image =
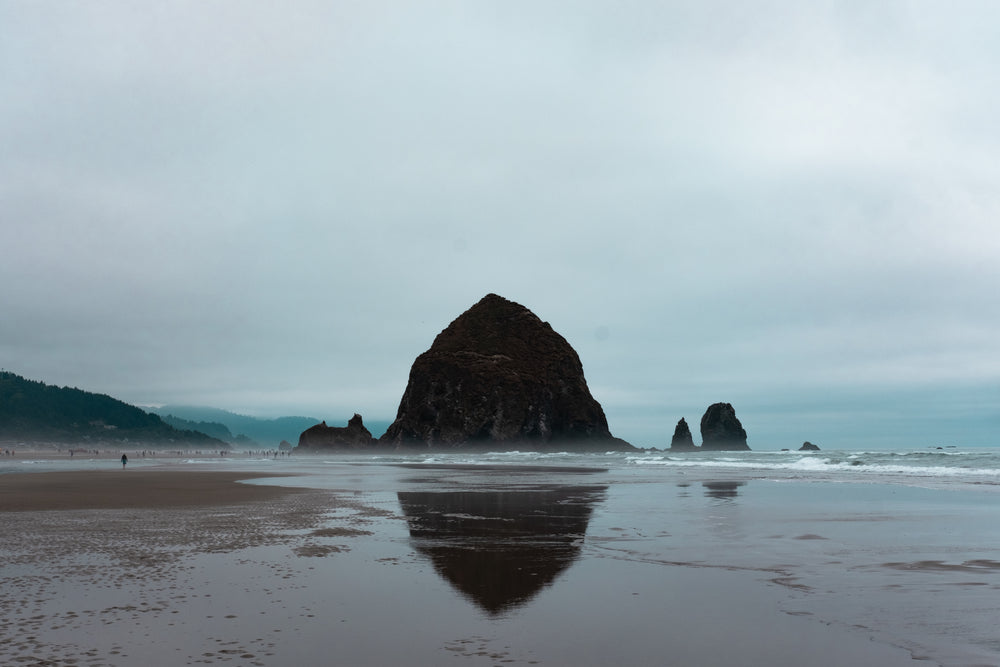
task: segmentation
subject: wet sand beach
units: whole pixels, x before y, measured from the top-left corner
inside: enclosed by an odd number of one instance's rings
[[[168,468],[134,468],[125,469],[43,472],[39,473],[6,475],[0,484],[0,511],[32,511],[195,507],[268,500],[298,491],[287,487],[237,484],[241,480],[266,476],[260,473],[225,471],[184,471]]]
[[[283,553],[325,553],[327,546],[314,544],[321,516],[331,508],[331,493],[298,488],[243,484],[237,481],[263,477],[262,473],[189,469],[168,466],[146,469],[65,471],[1,475],[0,480],[0,525],[4,539],[0,550],[3,584],[0,607],[0,665],[178,665],[237,659],[246,665],[252,654],[181,628],[206,626],[218,602],[232,598],[232,586],[252,587],[262,577],[274,582],[275,589],[287,590],[296,573],[278,558],[258,561],[260,571],[248,573],[245,582],[203,574],[202,568],[226,570],[246,565],[246,553],[277,548]],[[227,624],[240,611],[225,604]],[[205,617],[192,617],[193,609]]]
[[[0,577],[0,664],[23,665],[383,665],[693,665],[956,665],[976,662],[913,660],[904,629],[880,627],[857,587],[910,586],[917,597],[922,576],[954,575],[985,596],[996,590],[995,573],[977,557],[955,572],[948,558],[900,558],[881,547],[860,557],[842,553],[855,532],[865,536],[885,517],[830,514],[798,516],[793,502],[802,489],[740,481],[641,476],[596,467],[397,465],[326,462],[228,462],[223,464],[0,475]],[[889,597],[872,601],[883,612]]]

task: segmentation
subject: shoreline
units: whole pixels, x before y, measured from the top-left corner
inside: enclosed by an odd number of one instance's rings
[[[789,667],[807,655],[818,665],[995,664],[990,617],[1000,570],[995,554],[995,497],[970,488],[946,490],[868,482],[817,484],[817,477],[756,479],[751,472],[609,465],[604,457],[524,462],[515,457],[450,461],[264,460],[242,456],[133,459],[124,471],[111,452],[91,462],[60,457],[0,474],[0,521],[8,538],[0,553],[0,573],[12,584],[0,601],[8,619],[0,624],[0,662],[104,658],[104,664],[194,664],[253,654],[258,665],[320,659],[332,641],[348,664],[439,664],[447,656],[462,656],[483,667],[502,658],[523,664],[653,664],[673,656],[676,664],[727,664],[747,661]],[[378,630],[387,626],[408,630],[392,638]],[[956,541],[955,533],[980,539]]]
[[[37,460],[71,460],[75,458],[109,460],[118,458],[123,454],[140,461],[143,457],[164,459],[209,456],[229,460],[238,460],[247,456],[269,455],[290,456],[290,452],[282,452],[275,448],[245,449],[207,449],[150,447],[92,447],[76,446],[59,448],[53,447],[26,447],[10,446],[12,443],[0,443],[0,461]]]

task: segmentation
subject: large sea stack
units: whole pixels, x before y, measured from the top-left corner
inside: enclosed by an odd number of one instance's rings
[[[720,450],[724,451],[749,450],[747,443],[747,434],[739,420],[732,405],[727,403],[717,403],[709,406],[702,418],[700,426],[703,450]]]
[[[381,444],[399,447],[443,448],[480,447],[511,449],[632,449],[629,444],[611,435],[603,409],[589,392],[579,357],[566,340],[525,307],[491,293],[453,321],[413,363],[395,420],[380,440]]]

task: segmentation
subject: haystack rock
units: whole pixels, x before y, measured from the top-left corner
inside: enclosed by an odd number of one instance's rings
[[[361,449],[374,445],[377,441],[373,439],[372,435],[363,424],[363,419],[359,414],[355,414],[348,422],[347,427],[328,427],[325,421],[310,428],[301,433],[298,445],[294,451],[300,452]]]
[[[806,440],[799,449],[798,451],[820,451],[820,448],[816,445]]]
[[[747,444],[747,434],[739,420],[732,405],[727,403],[717,403],[710,406],[702,418],[700,426],[703,450],[722,450],[729,451],[750,449]]]
[[[677,451],[690,451],[696,449],[690,429],[685,419],[681,418],[677,424],[671,442],[670,449]]]
[[[632,449],[631,445],[611,435],[603,409],[589,392],[579,357],[566,340],[525,307],[491,293],[453,321],[413,363],[395,420],[380,440],[381,444],[399,447],[445,448],[480,447],[511,449]]]

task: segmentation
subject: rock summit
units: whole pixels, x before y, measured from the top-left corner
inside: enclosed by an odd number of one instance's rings
[[[395,419],[379,442],[385,446],[430,448],[495,447],[506,449],[632,449],[629,444],[611,435],[603,409],[589,391],[579,357],[566,340],[527,308],[495,294],[489,294],[453,321],[435,339],[431,347],[414,361]]]
[[[747,434],[739,420],[732,405],[727,403],[717,403],[709,406],[702,418],[700,426],[703,450],[720,450],[724,451],[749,450],[747,443]]]

